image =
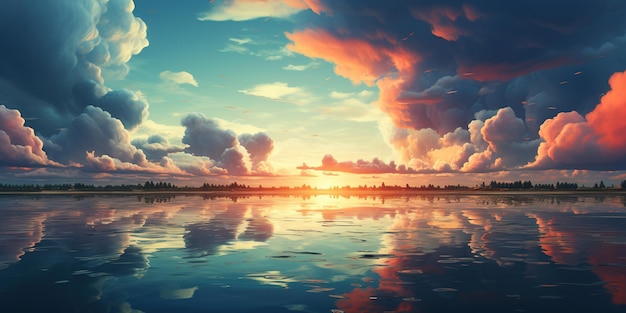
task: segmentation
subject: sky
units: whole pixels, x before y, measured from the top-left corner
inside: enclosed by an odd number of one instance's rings
[[[179,182],[183,186],[236,181],[255,186],[308,185],[319,187],[381,184],[478,184],[483,181],[529,180],[536,182],[572,181],[590,185],[603,179],[609,186],[626,178],[626,22],[626,3],[620,0],[536,1],[457,0],[387,1],[355,0],[213,0],[173,2],[160,0],[4,0],[0,7],[0,183],[44,183],[83,182],[101,184],[140,183],[147,180]]]

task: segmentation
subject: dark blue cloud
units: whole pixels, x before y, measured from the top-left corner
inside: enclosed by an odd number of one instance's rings
[[[216,120],[208,118],[204,115],[199,113],[193,113],[184,117],[181,121],[182,126],[186,128],[182,142],[189,146],[184,151],[197,156],[206,156],[214,160],[219,161],[223,153],[228,149],[236,146],[237,142],[237,137],[234,131],[222,129]]]
[[[421,57],[415,63],[411,77],[403,82],[402,90],[391,103],[383,103],[383,107],[401,126],[418,129],[430,127],[441,133],[452,131],[457,127],[466,127],[476,113],[485,109],[492,110],[511,106],[519,117],[538,120],[527,124],[535,136],[541,122],[561,111],[577,110],[583,114],[589,112],[599,101],[599,96],[609,88],[606,82],[611,73],[626,69],[626,23],[626,2],[613,0],[553,1],[502,1],[488,0],[463,2],[454,0],[434,1],[339,1],[322,0],[328,14],[309,22],[315,28],[322,29],[341,39],[361,39],[383,49],[406,49]],[[449,94],[442,93],[433,98],[431,91],[442,86],[442,80],[448,80],[445,91],[454,91]],[[525,108],[528,103],[537,106]],[[411,94],[423,97],[407,97]]]
[[[164,157],[171,153],[181,152],[186,148],[183,146],[178,146],[170,144],[169,140],[160,135],[153,135],[147,138],[134,139],[131,143],[136,147],[144,152],[148,160],[155,162],[160,161]]]
[[[110,113],[115,118],[119,119],[123,124],[126,129],[131,130],[135,128],[147,118],[148,114],[148,104],[144,97],[127,89],[121,89],[109,92],[97,101],[97,106]]]
[[[23,1],[9,0],[0,3],[0,89],[2,100],[7,107],[19,110],[28,120],[28,125],[44,136],[55,135],[59,129],[67,127],[88,105],[98,105],[97,101],[109,91],[105,86],[102,71],[122,73],[129,71],[125,63],[135,54],[148,45],[145,23],[133,15],[128,9],[133,7],[133,0],[117,0],[109,1],[91,0],[83,1],[63,0]],[[107,105],[117,111],[114,115],[119,116],[127,123],[126,114],[120,112],[128,101],[121,98],[122,104],[112,104],[109,98]],[[132,106],[127,110],[134,112],[136,108]]]

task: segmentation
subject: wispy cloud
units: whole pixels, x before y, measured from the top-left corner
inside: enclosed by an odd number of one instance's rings
[[[202,21],[225,21],[229,20],[236,21],[241,21],[250,20],[267,17],[286,18],[306,8],[301,5],[293,5],[298,3],[297,1],[271,0],[258,1],[252,0],[235,0],[231,1],[224,1],[223,3],[215,5],[210,11],[204,12],[199,15],[198,19]]]
[[[290,86],[286,83],[282,82],[273,82],[275,83],[260,84],[253,87],[249,89],[239,90],[239,92],[249,95],[288,102],[300,105],[307,103],[305,100],[306,92],[303,88],[299,87],[294,87]]]
[[[293,56],[293,52],[284,47],[259,48],[263,46],[277,45],[275,42],[262,42],[254,41],[249,38],[241,39],[231,38],[228,40],[234,43],[229,43],[223,48],[218,51],[227,53],[230,52],[245,55],[255,56],[269,61],[274,61],[283,59],[285,57]],[[256,46],[255,50],[249,46]]]
[[[234,42],[240,45],[248,44],[253,42],[251,38],[229,38],[229,42],[230,41]]]
[[[318,66],[318,63],[314,62],[312,62],[308,64],[298,65],[288,64],[287,66],[281,67],[285,70],[290,71],[304,71],[309,69],[314,68]]]
[[[164,71],[160,73],[160,78],[164,81],[168,81],[173,82],[177,84],[188,84],[193,86],[198,87],[198,83],[193,76],[193,75],[188,72],[184,71],[178,72]]]

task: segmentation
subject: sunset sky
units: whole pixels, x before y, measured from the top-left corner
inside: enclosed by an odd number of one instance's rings
[[[618,0],[538,1],[461,0],[385,1],[357,0],[205,0],[201,1],[129,0],[4,0],[0,4],[0,183],[138,183],[148,180],[176,182],[183,185],[240,182],[252,185],[309,185],[317,186],[377,184],[475,184],[491,180],[572,181],[590,185],[603,179],[609,186],[626,178],[626,2]]]

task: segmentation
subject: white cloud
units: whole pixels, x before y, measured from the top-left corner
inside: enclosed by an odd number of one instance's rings
[[[193,76],[193,75],[185,71],[177,72],[165,71],[160,73],[160,78],[165,81],[170,81],[179,84],[188,84],[193,86],[198,87],[198,83]]]
[[[269,45],[274,44],[269,42],[263,43],[251,41],[246,41],[246,39],[238,39],[230,38],[229,40],[236,43],[231,43],[227,44],[224,48],[220,49],[219,52],[232,52],[240,54],[253,56],[257,57],[262,58],[268,61],[274,61],[283,59],[285,57],[293,56],[293,52],[283,47],[275,49],[257,49],[255,50],[248,48],[247,44],[253,44],[257,46]]]
[[[229,38],[229,42],[230,41],[234,42],[240,45],[242,45],[247,44],[252,42],[252,39],[250,38]]]
[[[287,83],[279,82],[273,82],[275,83],[261,84],[257,85],[250,89],[239,90],[239,92],[249,95],[267,98],[275,100],[280,100],[291,101],[292,96],[301,95],[305,93],[303,89],[299,87],[290,87]],[[293,102],[297,104],[302,102]]]
[[[347,93],[335,91],[332,91],[330,95],[331,98],[341,100],[349,98],[354,97],[355,94],[353,93]]]
[[[284,70],[293,71],[304,71],[308,69],[316,67],[318,64],[314,62],[311,63],[302,65],[296,65],[290,64],[286,66],[283,67]]]
[[[217,5],[210,11],[201,13],[198,19],[202,21],[225,21],[229,20],[236,21],[243,21],[266,17],[286,18],[302,10],[301,8],[290,7],[282,0],[251,1],[247,0],[234,0]]]

